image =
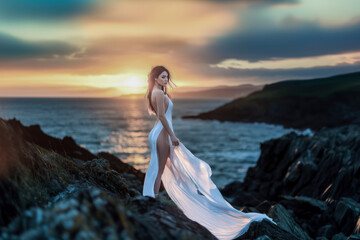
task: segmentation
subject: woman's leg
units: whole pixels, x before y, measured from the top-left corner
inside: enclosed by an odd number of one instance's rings
[[[161,183],[161,177],[163,173],[165,165],[170,154],[170,150],[168,134],[164,128],[163,128],[158,137],[157,142],[157,149],[159,168],[158,174],[157,176],[154,187],[154,192],[156,195],[159,191]]]

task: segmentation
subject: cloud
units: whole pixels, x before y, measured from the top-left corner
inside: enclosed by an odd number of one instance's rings
[[[117,88],[99,88],[84,86],[77,86],[55,85],[29,86],[26,86],[24,83],[25,86],[2,86],[0,89],[0,97],[19,97],[17,96],[25,97],[69,97],[73,96],[82,97],[97,97],[112,96],[116,96],[120,95],[120,94]]]
[[[314,56],[320,57],[323,64],[327,61],[326,55],[359,51],[359,45],[356,41],[360,35],[360,19],[356,18],[339,21],[338,16],[319,3],[315,5],[311,1],[279,0],[225,0],[173,1],[169,2],[161,1],[127,0],[111,0],[101,1],[101,6],[94,11],[88,12],[95,5],[95,1],[76,0],[54,1],[42,1],[28,2],[17,0],[13,2],[0,1],[0,28],[9,35],[0,32],[0,71],[3,76],[22,76],[24,81],[33,81],[30,76],[46,75],[46,82],[49,76],[65,73],[70,74],[66,79],[75,83],[80,81],[76,76],[92,75],[96,78],[101,75],[117,75],[127,72],[145,76],[151,65],[164,64],[174,71],[174,79],[189,85],[203,84],[205,86],[224,84],[253,83],[264,83],[285,79],[314,77],[356,71],[360,65],[356,60],[349,62],[336,61],[332,66],[317,63],[309,66]],[[235,64],[247,64],[252,69],[212,68],[210,64],[222,64],[230,58],[236,59]],[[286,68],[281,66],[288,59],[293,59],[293,65]],[[298,10],[307,1],[311,7]],[[52,22],[47,20],[61,20],[76,17],[67,21]],[[9,24],[1,19],[20,21]],[[349,11],[340,11],[350,16]],[[329,21],[330,17],[335,16],[334,21]],[[20,2],[24,8],[18,8]],[[34,23],[33,19],[42,20]],[[320,18],[321,13],[327,17]]]
[[[151,63],[163,61],[168,63],[177,59],[174,53],[188,46],[188,42],[184,39],[172,37],[151,38],[129,37],[100,38],[84,44],[80,47],[63,42],[46,41],[48,47],[44,46],[45,41],[27,42],[4,34],[0,34],[0,71],[7,72],[19,72],[23,70],[36,72],[40,71],[45,72],[64,72],[83,75],[94,74],[116,74],[133,70],[138,72]]]
[[[252,82],[265,83],[284,80],[293,79],[304,79],[320,77],[325,77],[333,75],[342,74],[351,72],[355,72],[359,71],[360,67],[360,61],[353,64],[341,64],[334,66],[326,66],[307,68],[299,68],[283,70],[279,69],[280,70],[259,69],[255,70],[245,70],[233,71],[233,75],[240,79],[244,79],[248,78],[250,79],[254,78],[258,80]]]
[[[235,26],[236,20],[236,14],[232,12],[228,12],[233,8],[231,6],[214,3],[210,3],[206,1],[174,1],[167,3],[160,1],[120,1],[108,0],[100,8],[90,14],[77,18],[78,23],[81,24],[81,31],[83,35],[89,38],[116,37],[126,38],[133,37],[140,37],[143,39],[152,38],[161,41],[162,37],[183,39],[199,45],[206,44],[208,38],[225,34]]]
[[[77,52],[79,51],[78,48],[72,45],[65,42],[57,41],[28,41],[17,38],[0,32],[0,60],[3,59],[11,60],[31,58],[55,58],[64,55],[69,55],[70,58]]]
[[[301,22],[291,21],[288,25],[274,26],[258,29],[250,29],[240,30],[218,38],[204,48],[198,48],[190,50],[199,58],[213,64],[229,58],[233,58],[251,61],[266,60],[273,58],[290,58],[316,56],[327,54],[334,54],[355,51],[360,51],[360,46],[359,42],[360,36],[360,22],[344,26],[329,28],[322,28],[315,22]]]
[[[93,8],[97,0],[30,0],[11,0],[9,1],[5,0],[0,2],[0,19],[11,20],[25,20],[27,19],[32,20],[37,19],[39,20],[44,19],[59,19],[71,17],[86,12],[87,12]]]
[[[312,57],[286,58],[266,60],[262,60],[254,62],[250,62],[245,60],[232,59],[228,59],[224,60],[217,64],[211,64],[210,67],[215,67],[229,69],[229,68],[240,69],[262,69],[260,68],[269,69],[283,69],[306,68],[326,66],[334,66],[344,64],[353,64],[359,61],[360,57],[360,52],[353,52],[355,53],[338,54],[328,55],[324,55]]]
[[[192,79],[195,77],[199,85],[203,83],[207,85],[215,85],[223,82],[229,84],[251,83],[256,84],[262,84],[291,79],[303,79],[319,77],[324,77],[333,75],[359,71],[360,67],[360,58],[358,61],[351,63],[340,63],[330,66],[303,67],[288,69],[276,69],[256,68],[256,69],[214,68],[210,67],[209,64],[203,63],[199,63],[185,62],[184,60],[182,67],[191,73]],[[186,84],[190,84],[192,80],[190,79]]]

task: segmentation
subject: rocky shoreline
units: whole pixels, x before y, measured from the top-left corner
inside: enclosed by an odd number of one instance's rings
[[[141,196],[144,173],[135,169],[109,153],[100,153],[95,155],[77,145],[71,137],[60,139],[54,138],[43,133],[38,125],[25,127],[18,121],[14,119],[6,121],[0,118],[0,189],[1,193],[0,204],[1,213],[0,222],[0,239],[141,239],[182,239],[186,238],[199,239],[216,239],[209,231],[198,224],[188,219],[171,201],[163,192],[160,200]]]
[[[276,202],[275,206],[278,206],[296,221],[295,229],[302,229],[313,239],[329,239],[333,240],[346,239],[360,239],[360,127],[354,124],[331,129],[324,128],[311,136],[298,135],[293,132],[287,134],[277,139],[272,139],[261,143],[261,154],[256,165],[249,168],[243,182],[234,181],[220,190],[225,196],[231,198],[231,203],[236,206],[240,206],[250,211],[256,209],[266,212],[271,206],[269,202]]]
[[[167,195],[162,186],[159,199],[141,196],[144,174],[111,154],[103,152],[95,154],[81,147],[70,137],[59,139],[45,134],[38,125],[25,127],[17,119],[7,120],[0,119],[0,189],[2,194],[0,200],[0,239],[172,239],[216,239],[207,229],[188,219]],[[359,239],[360,163],[360,130],[358,126],[348,126],[335,129],[324,129],[313,136],[300,136],[293,132],[282,137],[264,142],[261,146],[261,155],[256,166],[249,169],[244,182],[233,182],[220,190],[233,206],[245,212],[256,212],[265,213],[276,221],[278,225],[272,224],[268,221],[254,222],[246,233],[237,239]]]

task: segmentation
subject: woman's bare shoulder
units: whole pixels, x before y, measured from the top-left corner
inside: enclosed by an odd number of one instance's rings
[[[161,90],[153,90],[152,93],[152,95],[158,98],[158,97],[161,98],[165,96],[164,92]]]
[[[153,92],[165,94],[163,91],[157,88],[153,88],[152,92],[155,93]]]

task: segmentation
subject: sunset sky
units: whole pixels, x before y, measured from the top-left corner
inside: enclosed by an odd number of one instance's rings
[[[12,0],[0,2],[0,97],[12,96],[65,97],[111,97],[123,94],[145,92],[147,83],[147,75],[153,66],[162,65],[169,68],[172,78],[179,90],[206,88],[221,85],[237,85],[245,83],[263,84],[290,79],[304,79],[360,71],[360,0],[354,0],[222,0],[162,0],[158,1],[144,0],[31,0]]]

